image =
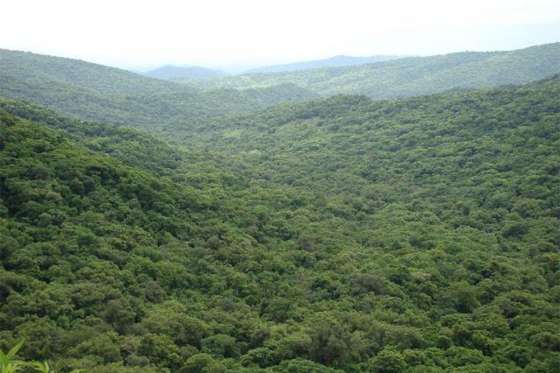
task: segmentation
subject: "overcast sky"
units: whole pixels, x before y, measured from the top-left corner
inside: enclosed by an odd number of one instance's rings
[[[0,0],[2,16],[0,23],[0,48],[23,50],[82,59],[99,63],[129,68],[153,66],[166,63],[183,64],[199,64],[208,66],[269,64],[327,57],[340,54],[359,55],[388,54],[425,55],[467,50],[499,50],[520,48],[531,45],[560,41],[560,0],[338,0],[203,0],[199,1],[87,0]]]

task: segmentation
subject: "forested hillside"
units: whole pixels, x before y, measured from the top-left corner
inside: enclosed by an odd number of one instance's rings
[[[364,96],[338,96],[309,103],[281,105],[255,114],[229,115],[204,123],[169,127],[167,134],[181,149],[136,131],[70,119],[34,105],[7,99],[0,99],[0,351],[25,338],[21,359],[48,360],[60,371],[83,367],[88,372],[475,372],[554,372],[560,364],[560,79],[555,77],[525,86],[438,95],[391,101],[374,101]]]
[[[365,57],[359,57],[339,55],[329,58],[318,60],[299,62],[261,67],[249,70],[247,73],[273,73],[305,70],[332,67],[351,66],[368,64],[369,63],[375,63],[400,58],[399,56],[385,55],[380,55]]]
[[[266,74],[250,74],[220,78],[200,83],[200,87],[207,88],[227,87],[232,88],[263,87],[283,83],[292,83],[322,95],[347,94],[362,94],[377,99],[381,99],[430,94],[455,89],[494,87],[507,84],[519,84],[541,79],[560,72],[560,43],[555,43],[507,52],[468,52],[426,57],[413,57],[359,66],[329,68],[306,71]]]
[[[185,160],[186,153],[170,146],[165,142],[147,134],[133,129],[123,127],[92,122],[85,122],[63,116],[45,108],[25,102],[2,98],[0,96],[0,109],[18,117],[32,121],[42,126],[46,126],[55,129],[63,130],[71,140],[82,145],[91,150],[110,155],[130,165],[146,168],[158,174],[173,174]]]
[[[231,89],[219,89],[203,92],[186,85],[150,78],[122,70],[71,59],[4,50],[0,50],[0,95],[11,98],[27,100],[84,120],[99,121],[132,126],[153,127],[181,125],[190,121],[200,121],[227,113],[238,113],[260,109],[283,102],[300,101],[318,96],[293,84],[284,84],[258,89],[235,90]]]

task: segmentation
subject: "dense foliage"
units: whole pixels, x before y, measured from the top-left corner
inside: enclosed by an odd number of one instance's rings
[[[11,98],[31,101],[66,114],[86,120],[141,126],[149,128],[156,126],[180,126],[190,122],[202,121],[227,113],[245,112],[264,108],[281,102],[302,101],[318,96],[293,84],[284,84],[258,89],[217,89],[209,91],[203,91],[181,84],[146,77],[122,70],[75,60],[6,50],[0,50],[0,95]]]
[[[283,105],[254,114],[217,118],[208,123],[173,127],[166,134],[182,146],[180,150],[140,132],[69,119],[27,103],[0,99],[0,350],[5,351],[25,338],[20,358],[50,362],[59,372],[82,367],[89,372],[444,372],[555,372],[560,363],[560,79],[554,78],[526,86],[379,102],[357,96],[340,96],[305,104]]]
[[[560,43],[556,43],[508,52],[466,52],[438,56],[405,58],[359,66],[341,67],[268,74],[251,74],[213,79],[209,81],[199,82],[199,86],[205,88],[214,88],[223,87],[234,88],[263,87],[285,83],[292,83],[322,95],[345,94],[363,94],[376,99],[382,99],[435,93],[457,88],[473,88],[494,87],[506,84],[519,84],[541,79],[560,72]]]
[[[185,153],[171,147],[165,142],[147,134],[136,130],[118,126],[82,121],[62,116],[50,110],[25,102],[8,99],[0,98],[0,108],[16,116],[56,129],[61,129],[73,140],[94,151],[105,153],[123,161],[130,165],[138,166],[149,169],[158,174],[170,174],[175,172],[184,161],[193,162],[185,157]]]
[[[32,361],[24,361],[17,358],[17,354],[23,345],[24,341],[20,341],[7,352],[0,351],[0,372],[5,373],[15,373],[24,371],[28,372],[51,373],[56,373],[56,371],[52,369],[48,362]],[[81,373],[81,370],[73,370],[72,373]]]

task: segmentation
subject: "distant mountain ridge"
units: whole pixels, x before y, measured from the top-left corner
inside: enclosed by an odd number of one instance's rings
[[[270,87],[244,90],[226,89],[201,90],[188,85],[144,76],[120,69],[77,60],[16,51],[0,50],[0,95],[9,98],[30,101],[67,115],[84,120],[105,122],[131,126],[144,126],[163,128],[171,124],[190,122],[209,118],[219,115],[257,110],[283,102],[305,100],[319,96],[294,84],[284,84]]]
[[[510,51],[488,52],[463,52],[424,57],[410,57],[356,66],[330,67],[300,71],[269,73],[255,73],[211,79],[198,86],[205,88],[253,88],[286,83],[292,83],[324,96],[340,94],[361,94],[376,99],[385,99],[432,94],[454,89],[488,88],[511,84],[521,84],[541,79],[560,73],[560,42]]]
[[[199,66],[187,66],[165,65],[143,73],[143,75],[154,78],[167,80],[188,79],[204,79],[212,77],[217,77],[226,75],[224,72],[217,70]]]
[[[391,55],[377,55],[364,57],[356,56],[339,55],[328,58],[308,61],[266,66],[248,70],[246,73],[250,74],[253,73],[266,73],[287,72],[332,67],[353,66],[392,60],[404,57],[403,56]]]
[[[329,58],[306,61],[300,61],[286,64],[268,65],[245,69],[240,71],[228,73],[224,71],[200,66],[182,65],[165,65],[141,73],[142,75],[154,78],[166,80],[171,80],[186,81],[222,77],[232,75],[262,73],[290,72],[295,71],[316,69],[330,67],[354,66],[392,60],[405,57],[406,56],[390,55],[358,56],[338,55]]]

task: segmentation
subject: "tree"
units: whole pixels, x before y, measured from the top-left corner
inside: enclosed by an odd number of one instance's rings
[[[401,353],[389,347],[387,347],[375,356],[368,361],[368,371],[378,373],[396,373],[404,371],[407,365]]]

